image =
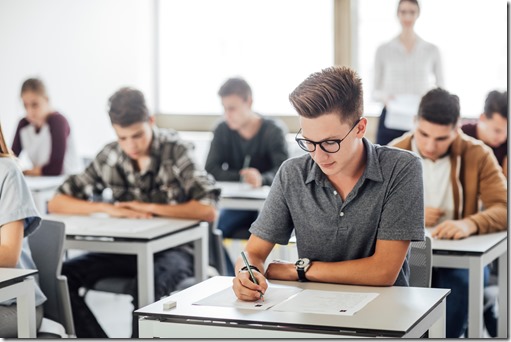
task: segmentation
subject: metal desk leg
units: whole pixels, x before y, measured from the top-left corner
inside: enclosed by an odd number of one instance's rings
[[[207,279],[207,275],[208,261],[209,255],[208,246],[209,224],[203,221],[200,225],[200,232],[201,238],[194,241],[194,264],[195,276],[197,283]]]
[[[138,301],[139,309],[149,304],[154,302],[154,264],[153,253],[149,248],[147,243],[143,247],[139,247],[140,249],[137,254],[137,274],[138,296]]]
[[[442,314],[440,318],[433,324],[429,330],[429,338],[445,338],[446,328],[446,299],[444,299],[439,305],[441,308]]]
[[[498,322],[498,331],[497,338],[508,338],[508,315],[507,311],[508,307],[508,290],[507,286],[508,274],[507,251],[501,255],[498,260],[499,266],[498,285],[499,289],[498,302],[499,311]]]
[[[484,266],[481,258],[477,257],[470,257],[469,266],[469,294],[468,317],[468,338],[479,338],[483,337],[483,302],[484,280],[483,272]]]
[[[17,297],[17,310],[18,338],[36,338],[35,310],[35,290],[34,279],[35,278],[31,277],[24,280],[19,286],[24,288],[22,289],[23,294]]]

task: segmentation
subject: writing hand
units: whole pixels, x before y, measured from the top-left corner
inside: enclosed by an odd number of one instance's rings
[[[262,186],[262,178],[261,174],[257,169],[253,168],[248,168],[240,170],[240,174],[242,177],[244,182],[250,184],[252,187],[257,188]]]
[[[42,174],[42,167],[33,167],[35,168],[24,170],[23,173],[24,175],[29,176],[41,176]]]
[[[260,285],[256,285],[251,279],[248,271],[243,271],[239,272],[233,280],[233,290],[238,298],[245,301],[255,301],[260,299],[262,292],[263,296],[268,286],[266,279],[263,275],[255,270],[252,271],[257,280]]]

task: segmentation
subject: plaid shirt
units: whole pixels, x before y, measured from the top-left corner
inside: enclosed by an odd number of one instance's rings
[[[101,195],[105,188],[111,188],[113,201],[136,201],[165,204],[175,204],[196,200],[204,204],[216,206],[221,190],[215,186],[214,178],[204,170],[198,169],[192,158],[193,145],[180,140],[178,133],[172,130],[165,130],[153,128],[153,137],[149,152],[151,160],[149,166],[145,172],[141,173],[134,168],[134,163],[121,149],[117,142],[110,143],[103,148],[83,173],[69,176],[56,192],[85,200],[92,200]]]

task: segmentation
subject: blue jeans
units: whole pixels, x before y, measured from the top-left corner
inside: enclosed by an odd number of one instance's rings
[[[468,290],[469,274],[467,269],[439,268],[434,267],[432,274],[432,288],[451,288],[451,293],[447,296],[446,305],[446,338],[458,338],[466,332],[468,325]],[[485,312],[484,316],[487,326],[496,325],[495,317]],[[487,285],[489,276],[489,268],[485,266],[484,273],[484,284]]]
[[[127,255],[100,253],[88,253],[71,259],[64,262],[62,268],[62,274],[67,277],[76,334],[78,338],[108,338],[106,334],[85,301],[84,297],[80,296],[79,289],[83,287],[91,289],[98,280],[109,277],[135,278],[137,274],[137,261],[135,255]],[[160,252],[154,255],[154,273],[155,301],[175,290],[176,285],[187,277],[193,276],[193,256],[179,248],[175,248]],[[138,309],[138,299],[136,281],[135,286],[130,290],[133,301],[134,308]],[[132,337],[138,337],[138,322],[135,318],[132,323]]]
[[[218,229],[221,230],[224,238],[248,239],[250,235],[249,229],[251,225],[256,219],[258,215],[258,211],[244,210],[222,209],[220,212],[218,223]],[[224,247],[224,253],[226,264],[226,275],[230,276],[234,276],[234,265],[228,254],[227,250]]]

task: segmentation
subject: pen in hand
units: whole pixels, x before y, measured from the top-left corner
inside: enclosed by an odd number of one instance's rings
[[[254,283],[257,285],[259,285],[259,284],[255,276],[254,275],[249,263],[246,257],[244,252],[242,250],[241,254],[243,261],[248,271],[252,281]],[[262,299],[264,301],[263,293],[259,290],[258,291],[260,294],[260,299]]]
[[[250,155],[246,155],[244,159],[243,166],[242,165],[242,170],[249,168],[251,159],[251,157]],[[240,180],[241,180],[242,183],[245,182],[243,175]]]

